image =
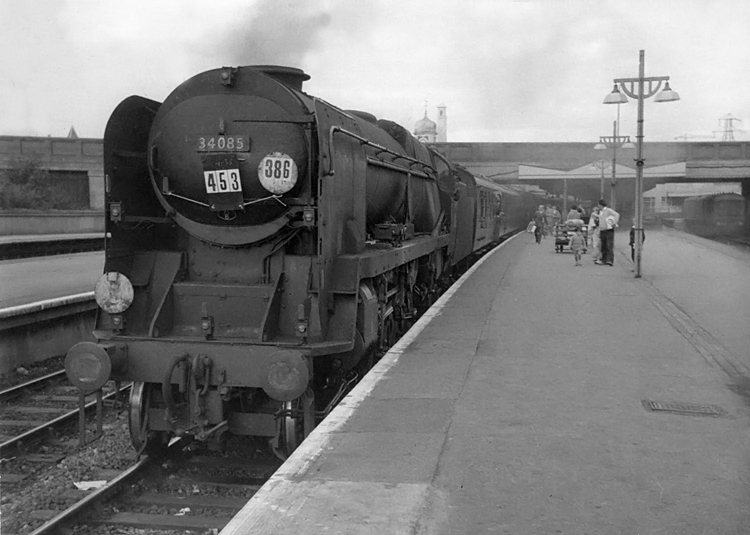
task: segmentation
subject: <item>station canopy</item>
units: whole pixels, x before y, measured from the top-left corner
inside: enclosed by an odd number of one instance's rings
[[[603,171],[593,162],[568,171],[522,164],[518,164],[518,180],[558,180],[563,179],[572,180],[588,180],[601,179]],[[644,168],[643,178],[674,179],[685,178],[686,168],[685,162],[676,162],[658,166]],[[616,164],[616,179],[635,179],[635,169],[624,165]],[[611,164],[603,169],[604,178],[611,178],[612,174]]]

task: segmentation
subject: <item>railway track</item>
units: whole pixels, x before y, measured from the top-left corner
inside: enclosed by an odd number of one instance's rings
[[[54,372],[37,377],[25,382],[0,390],[0,402],[6,402],[22,396],[26,393],[38,388],[42,388],[50,382],[60,379],[64,379],[65,375],[65,370],[59,370]]]
[[[224,527],[280,465],[281,461],[267,457],[246,457],[248,448],[241,448],[225,455],[204,455],[185,450],[172,453],[168,461],[160,463],[148,457],[143,458],[122,472],[102,473],[102,487],[90,492],[71,492],[66,496],[71,502],[67,509],[58,512],[44,524],[33,531],[32,535],[47,535],[64,531],[78,534],[140,530],[152,534],[161,532],[178,533],[215,533]],[[180,445],[174,444],[171,449],[179,451]],[[251,447],[250,452],[258,453]]]
[[[727,245],[732,246],[741,250],[747,250],[750,246],[750,236],[746,235],[740,235],[732,236],[728,235],[724,236],[721,235],[717,236],[708,237],[713,241]]]
[[[78,389],[70,385],[64,371],[60,370],[5,389],[0,390],[0,457],[9,465],[15,460],[22,460],[26,462],[56,462],[81,443],[72,438],[67,443],[52,445],[62,429],[67,429],[72,437],[87,423],[80,418]],[[86,413],[97,412],[97,428],[101,428],[103,406],[112,402],[118,398],[118,392],[111,385],[108,393],[102,397],[102,403],[99,407],[96,399],[89,401],[84,405]],[[20,481],[29,475],[28,473],[13,473],[13,469],[10,465],[10,470],[4,467],[2,474],[2,484],[6,485]],[[125,401],[124,393],[130,386],[119,390],[119,398]],[[43,445],[45,450],[44,454],[36,453]],[[18,472],[29,472],[25,469]]]
[[[746,247],[750,247],[750,236],[735,236],[723,238],[724,241],[730,244],[737,245],[745,246]]]

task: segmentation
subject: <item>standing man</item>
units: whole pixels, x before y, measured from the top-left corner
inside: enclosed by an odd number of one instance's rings
[[[629,243],[631,250],[631,259],[635,264],[635,226],[633,225],[630,230],[629,237],[630,238]],[[642,228],[640,232],[641,234],[641,245],[643,246],[645,239],[645,233]]]
[[[614,237],[615,229],[618,225],[620,215],[615,211],[607,206],[606,200],[601,199],[598,204],[600,208],[599,219],[601,258],[596,264],[605,264],[609,266],[613,266],[614,258]]]
[[[544,221],[546,230],[550,236],[554,236],[555,232],[555,212],[553,206],[548,203],[547,208],[544,212]]]
[[[555,225],[557,225],[561,223],[561,217],[562,217],[560,213],[555,205],[552,205],[552,216],[553,234]]]
[[[588,234],[592,237],[593,261],[596,263],[601,260],[601,244],[600,240],[599,217],[600,208],[597,204],[592,210],[589,221],[589,229]]]
[[[546,221],[544,206],[540,205],[538,209],[535,213],[533,217],[535,228],[534,232],[535,238],[537,244],[541,243],[541,240],[544,232],[544,228]]]

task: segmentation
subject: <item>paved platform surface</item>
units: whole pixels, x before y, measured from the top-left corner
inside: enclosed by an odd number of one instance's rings
[[[537,245],[529,234],[521,234],[492,253],[454,292],[450,292],[389,353],[264,486],[222,533],[327,534],[680,534],[750,534],[750,254],[671,230],[647,231],[641,280],[633,277],[625,233],[617,234],[615,267],[595,266],[587,255],[579,268],[570,253],[556,254],[550,238]],[[715,409],[718,417],[647,410],[648,401],[683,410]]]
[[[44,257],[39,257],[0,261],[0,309],[87,292],[93,291],[96,282],[103,272],[104,260],[104,252],[92,252]]]

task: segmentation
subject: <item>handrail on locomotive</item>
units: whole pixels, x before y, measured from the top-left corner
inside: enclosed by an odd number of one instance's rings
[[[334,147],[333,138],[334,134],[338,132],[358,140],[362,144],[378,149],[378,153],[384,152],[393,156],[397,159],[404,159],[411,163],[425,167],[434,172],[434,168],[426,163],[411,157],[396,152],[368,140],[339,126],[332,126],[329,130],[329,146],[330,155],[328,159],[329,163],[329,168],[325,173],[326,177],[335,175],[334,162]],[[406,174],[412,173],[417,174],[412,169],[399,166],[392,163],[381,160],[375,160],[384,165],[393,165],[392,169],[402,172]],[[424,178],[429,178],[428,174],[425,173],[418,175]]]

